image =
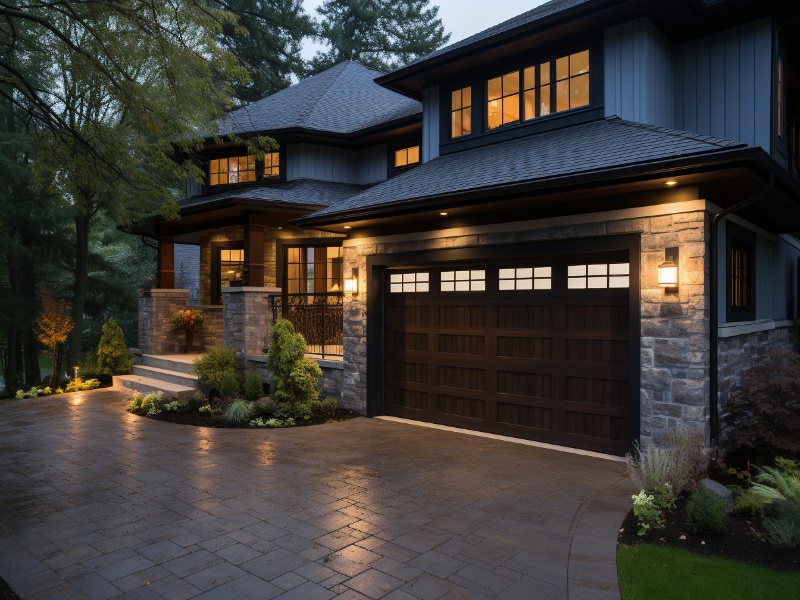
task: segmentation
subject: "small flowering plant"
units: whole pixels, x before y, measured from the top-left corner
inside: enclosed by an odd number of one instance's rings
[[[203,328],[203,314],[201,310],[195,309],[184,309],[178,311],[175,315],[170,318],[170,326],[173,331],[196,331]]]

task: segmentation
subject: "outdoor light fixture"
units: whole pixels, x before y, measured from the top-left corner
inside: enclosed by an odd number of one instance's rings
[[[79,368],[78,366],[74,366],[73,368],[74,372],[74,379],[76,379],[78,378],[78,374]]]
[[[354,294],[358,294],[358,268],[356,267],[352,269],[351,277],[344,280],[344,290]]]
[[[676,247],[665,249],[665,262],[659,265],[658,270],[658,282],[659,286],[666,288],[665,293],[678,293],[679,249]]]
[[[670,180],[666,182],[665,181],[665,185],[672,187],[678,184],[678,181],[674,180]]]

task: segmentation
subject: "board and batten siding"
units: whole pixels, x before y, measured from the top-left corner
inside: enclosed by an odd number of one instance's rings
[[[440,90],[439,86],[433,85],[423,90],[423,112],[422,135],[422,162],[425,163],[439,156],[440,132]]]
[[[675,48],[675,128],[760,146],[770,154],[771,148],[772,48],[772,22],[767,18],[681,44]]]
[[[604,30],[604,103],[606,116],[615,116],[640,123],[669,128],[674,128],[674,101],[673,84],[674,78],[673,59],[674,47],[648,19],[638,19]]]
[[[304,143],[286,145],[286,180],[309,179],[354,184],[368,184],[384,180],[387,176],[387,148],[385,144],[356,151],[328,146]]]

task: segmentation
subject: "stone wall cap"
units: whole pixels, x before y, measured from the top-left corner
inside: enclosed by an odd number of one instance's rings
[[[139,290],[141,295],[188,295],[190,290],[186,289],[153,288],[140,288]]]
[[[761,319],[753,321],[728,323],[721,323],[718,328],[718,337],[722,338],[726,338],[773,330],[779,328],[797,326],[797,321],[793,320],[787,320]]]
[[[282,292],[282,288],[272,287],[259,287],[243,286],[241,287],[234,287],[224,288],[220,291],[224,294],[237,293],[257,292],[264,293],[279,294]]]

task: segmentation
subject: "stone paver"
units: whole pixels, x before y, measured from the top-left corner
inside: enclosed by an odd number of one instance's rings
[[[621,463],[394,422],[366,419],[292,430],[208,429],[168,424],[125,413],[128,396],[116,389],[0,403],[0,573],[25,600],[65,598],[261,599],[432,600],[619,598],[615,560],[616,534],[630,503],[631,486]]]

